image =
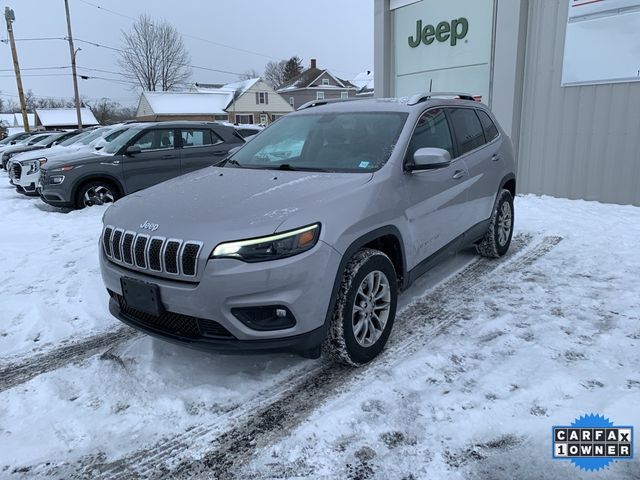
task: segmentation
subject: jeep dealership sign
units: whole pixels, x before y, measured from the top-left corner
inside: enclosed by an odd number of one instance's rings
[[[424,0],[415,2],[396,2],[393,12],[393,56],[395,60],[395,95],[406,96],[427,91],[460,91],[483,96],[483,100],[487,101],[489,93],[493,34],[494,0]]]

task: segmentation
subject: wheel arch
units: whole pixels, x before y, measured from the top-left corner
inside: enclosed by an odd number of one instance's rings
[[[95,174],[93,175],[89,175],[79,179],[75,181],[72,191],[72,197],[74,201],[77,197],[80,188],[89,183],[96,181],[104,181],[112,184],[118,189],[118,193],[120,197],[125,196],[124,188],[120,181],[112,175],[104,174]]]
[[[514,199],[516,195],[516,178],[513,173],[509,173],[503,177],[500,183],[500,190],[505,189],[509,190]]]
[[[342,256],[334,281],[328,308],[325,318],[324,324],[325,334],[330,323],[344,272],[347,264],[353,255],[359,250],[366,247],[377,249],[388,255],[396,269],[399,290],[403,289],[408,280],[405,251],[402,236],[398,228],[392,225],[387,225],[371,231],[359,237],[351,243]]]

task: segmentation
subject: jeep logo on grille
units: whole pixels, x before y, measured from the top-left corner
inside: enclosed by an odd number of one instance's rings
[[[147,220],[145,220],[145,222],[140,225],[141,230],[142,229],[146,229],[151,231],[154,232],[159,228],[159,224],[151,223]]]

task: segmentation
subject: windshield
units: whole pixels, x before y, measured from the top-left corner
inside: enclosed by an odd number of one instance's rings
[[[58,143],[58,145],[63,146],[69,146],[79,142],[83,139],[91,135],[95,132],[89,131],[86,132],[83,132],[71,137],[66,139],[63,141]]]
[[[27,134],[21,132],[6,137],[6,138],[1,141],[0,140],[0,145],[7,145],[11,143],[11,142],[15,140],[16,142],[19,141],[23,140],[27,138]]]
[[[139,126],[141,127],[127,129],[127,130],[120,134],[103,148],[101,152],[112,155],[116,153],[145,127]]]
[[[400,112],[356,112],[354,113],[324,113],[299,115],[282,118],[259,135],[230,158],[228,166],[251,168],[346,172],[365,172],[377,170],[385,164],[390,156],[408,115]]]
[[[64,137],[66,138],[68,134],[64,133],[58,133],[56,134],[52,134],[47,136],[36,142],[36,145],[48,145],[60,138]]]

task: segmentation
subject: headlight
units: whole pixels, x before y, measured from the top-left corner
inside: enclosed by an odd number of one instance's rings
[[[319,237],[320,229],[320,223],[283,233],[263,237],[231,242],[222,243],[215,247],[210,258],[234,258],[248,262],[255,262],[266,261],[284,258],[299,254],[310,249],[316,244]]]
[[[47,162],[46,158],[43,157],[38,159],[24,162],[20,162],[23,167],[29,167],[28,174],[32,174],[37,172],[40,168],[43,165]]]

